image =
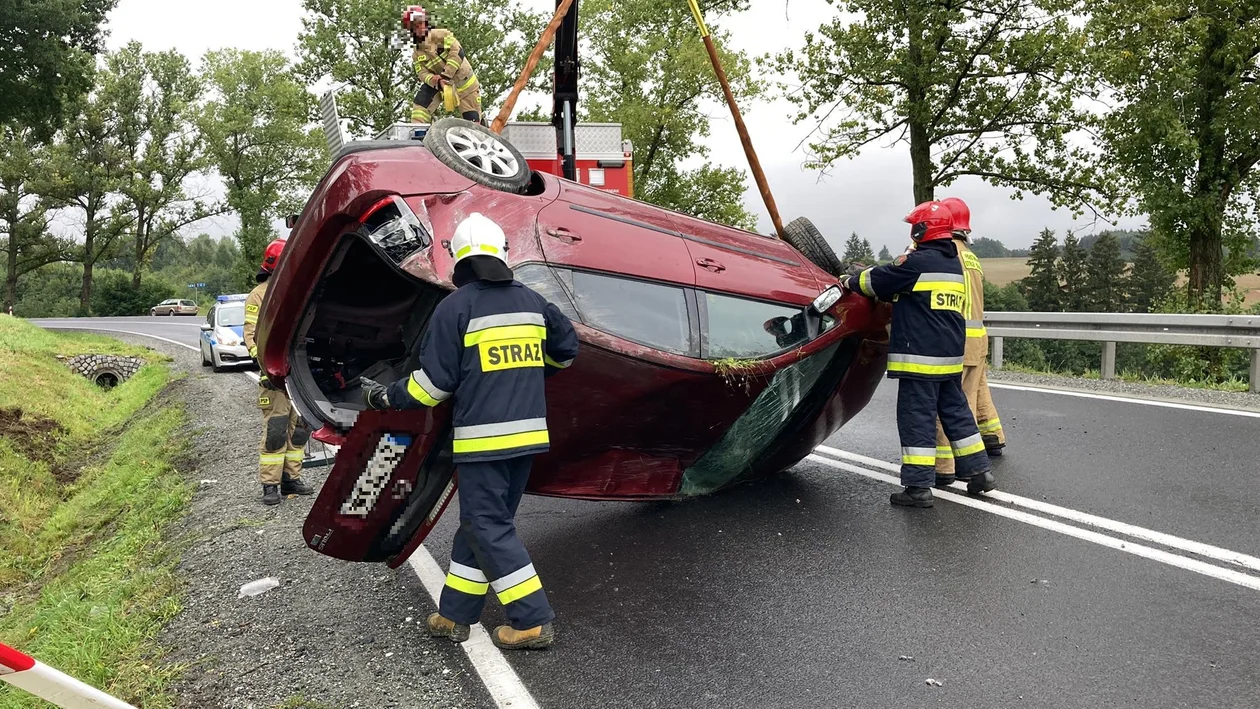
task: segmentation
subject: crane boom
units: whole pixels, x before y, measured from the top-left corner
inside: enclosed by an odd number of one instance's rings
[[[578,85],[580,62],[578,56],[578,0],[573,0],[555,35],[555,54],[553,80],[553,103],[552,122],[557,132],[557,150],[561,159],[563,176],[567,179],[576,180],[576,147],[574,143],[574,128],[577,121]],[[564,0],[556,0],[557,10]]]

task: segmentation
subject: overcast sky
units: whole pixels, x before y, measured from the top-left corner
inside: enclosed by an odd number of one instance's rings
[[[869,239],[877,252],[883,244],[896,254],[907,242],[907,227],[900,219],[913,205],[907,146],[869,148],[856,159],[837,164],[827,177],[801,167],[806,155],[795,148],[812,126],[790,123],[791,105],[783,98],[742,108],[752,139],[785,222],[799,216],[809,217],[838,248],[853,230]],[[110,50],[137,39],[149,50],[177,49],[196,62],[207,50],[230,46],[249,50],[278,49],[292,56],[301,24],[301,0],[216,0],[190,22],[188,13],[172,12],[169,0],[121,0],[108,19]],[[975,235],[999,238],[1010,248],[1028,247],[1039,230],[1047,226],[1059,232],[1075,227],[1089,232],[1089,225],[1073,222],[1070,212],[1053,210],[1046,200],[1034,197],[1012,202],[1008,193],[967,177],[937,196],[959,196],[970,204]],[[755,55],[800,44],[803,33],[834,16],[836,10],[824,0],[756,0],[754,9],[723,22],[737,47]],[[710,143],[719,162],[746,168],[736,130],[724,106],[713,106],[714,123]],[[769,219],[750,176],[746,204],[760,219],[762,232],[770,232]],[[226,217],[197,230],[231,233],[235,220]],[[555,9],[553,0],[526,0],[527,4],[545,10]],[[1122,226],[1137,226],[1137,222],[1126,220]]]

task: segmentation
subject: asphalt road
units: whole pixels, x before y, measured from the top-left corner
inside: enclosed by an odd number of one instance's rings
[[[871,461],[860,466],[864,474],[809,460],[784,476],[687,503],[593,503],[529,497],[517,521],[559,616],[557,649],[508,658],[542,708],[629,707],[1102,707],[1260,707],[1260,572],[1184,550],[1194,541],[1260,557],[1260,488],[1252,483],[1257,466],[1249,444],[1259,421],[1253,417],[997,388],[993,391],[1012,444],[997,466],[1002,491],[1019,496],[1024,502],[986,501],[971,507],[942,500],[931,510],[893,509],[886,500],[894,485],[872,477],[890,474]],[[827,443],[836,449],[893,462],[898,450],[893,414],[895,384],[887,381],[866,410]],[[145,332],[196,345],[198,319],[136,318],[68,324]],[[1153,544],[1127,531],[1108,531],[1026,509],[1038,501],[1179,537]],[[455,516],[450,510],[426,545],[438,560],[446,559]],[[484,621],[491,626],[502,618],[496,606]]]

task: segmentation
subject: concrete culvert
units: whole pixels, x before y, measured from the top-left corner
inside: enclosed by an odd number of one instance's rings
[[[125,381],[135,374],[145,363],[142,358],[113,355],[99,355],[89,354],[72,357],[64,361],[70,369],[103,388],[110,389]]]
[[[97,385],[105,389],[111,389],[118,385],[122,378],[120,374],[111,370],[99,370],[92,378]]]

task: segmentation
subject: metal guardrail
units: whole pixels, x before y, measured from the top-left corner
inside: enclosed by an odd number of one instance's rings
[[[1116,342],[1240,348],[1250,350],[1250,389],[1252,393],[1260,393],[1260,316],[1197,314],[1148,314],[1053,312],[986,312],[985,323],[991,339],[991,367],[996,370],[1003,366],[1003,338],[1059,339],[1103,342],[1101,373],[1102,379],[1115,379]]]

